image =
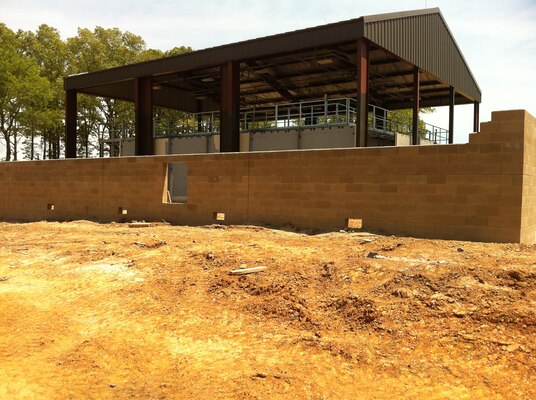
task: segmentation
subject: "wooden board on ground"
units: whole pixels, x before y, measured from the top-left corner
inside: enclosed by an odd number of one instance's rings
[[[265,266],[257,266],[259,267],[245,268],[233,270],[232,270],[228,273],[231,275],[244,275],[254,273],[262,272],[266,270],[268,268]]]
[[[140,228],[151,227],[152,225],[151,223],[143,222],[133,222],[129,224],[129,228]]]

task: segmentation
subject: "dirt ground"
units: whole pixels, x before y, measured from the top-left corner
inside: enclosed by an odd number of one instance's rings
[[[71,223],[0,224],[0,399],[348,399],[536,399],[536,246],[428,240],[353,232],[339,232],[316,235],[257,227],[173,227],[161,224],[146,228],[129,228],[127,224],[99,224],[83,221]],[[267,271],[239,277],[228,275],[229,270],[266,265]]]

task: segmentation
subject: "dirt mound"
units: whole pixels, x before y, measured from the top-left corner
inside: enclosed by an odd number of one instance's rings
[[[331,298],[327,304],[327,309],[334,311],[335,314],[344,321],[347,327],[351,330],[363,329],[376,322],[379,317],[379,313],[373,301],[369,299],[363,299],[356,295],[350,294],[349,295],[342,297]]]
[[[0,224],[0,398],[29,398],[294,399],[369,399],[536,398],[533,382],[536,347],[536,246],[490,244],[416,239],[348,231],[315,235],[286,226],[286,230],[220,225],[192,228],[156,224],[139,230],[125,224],[96,224],[79,221],[70,223]],[[246,276],[229,275],[232,269],[267,267]]]

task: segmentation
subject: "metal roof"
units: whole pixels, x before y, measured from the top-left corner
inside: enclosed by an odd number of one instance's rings
[[[434,8],[417,11],[385,14],[363,17],[364,23],[364,36],[372,42],[382,47],[409,62],[434,75],[476,101],[481,102],[481,91],[439,8]]]
[[[220,92],[219,66],[229,61],[240,61],[240,98],[244,105],[271,104],[291,100],[305,100],[318,98],[326,94],[330,96],[354,96],[356,92],[357,40],[364,37],[370,41],[370,97],[375,104],[391,109],[411,107],[413,70],[416,65],[421,71],[421,103],[422,107],[447,105],[450,85],[457,89],[456,104],[464,104],[482,100],[480,90],[439,9],[429,9],[362,17],[350,20],[211,48],[175,56],[67,77],[65,81],[65,90],[74,89],[83,93],[134,101],[134,78],[152,75],[154,87],[153,105],[192,111],[206,111],[218,108]]]

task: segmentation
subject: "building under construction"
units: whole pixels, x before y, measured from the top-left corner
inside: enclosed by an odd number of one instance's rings
[[[119,142],[122,155],[255,151],[321,148],[338,148],[427,143],[452,143],[455,104],[475,104],[474,132],[478,125],[478,106],[481,99],[481,92],[438,8],[417,11],[371,16],[217,47],[177,56],[69,77],[65,81],[67,97],[67,157],[76,157],[76,126],[77,92],[134,102],[136,113],[135,135],[130,139],[123,133],[109,138],[108,144]],[[418,124],[419,107],[449,106],[450,116],[448,129]],[[179,124],[155,125],[153,117],[154,106],[179,110],[190,115]],[[398,109],[413,109],[413,120],[406,120],[395,117]]]
[[[133,219],[164,220],[179,224],[206,224],[215,221],[236,224],[285,224],[318,229],[340,229],[352,222],[367,229],[420,236],[490,241],[535,243],[536,239],[536,120],[523,110],[492,113],[492,121],[480,124],[478,114],[481,92],[439,9],[428,9],[371,16],[217,47],[166,58],[67,77],[65,81],[66,99],[66,160],[0,163],[0,218],[8,220],[85,219],[104,221]],[[133,156],[77,160],[77,95],[81,93],[129,101],[135,103],[135,128],[131,134],[112,134],[106,140],[114,155]],[[452,144],[456,104],[474,104],[473,132],[468,144]],[[449,123],[445,130],[418,122],[419,108],[449,106]],[[154,107],[177,110],[187,116],[178,123],[163,125],[154,120]],[[397,119],[397,110],[413,109],[411,120]]]

